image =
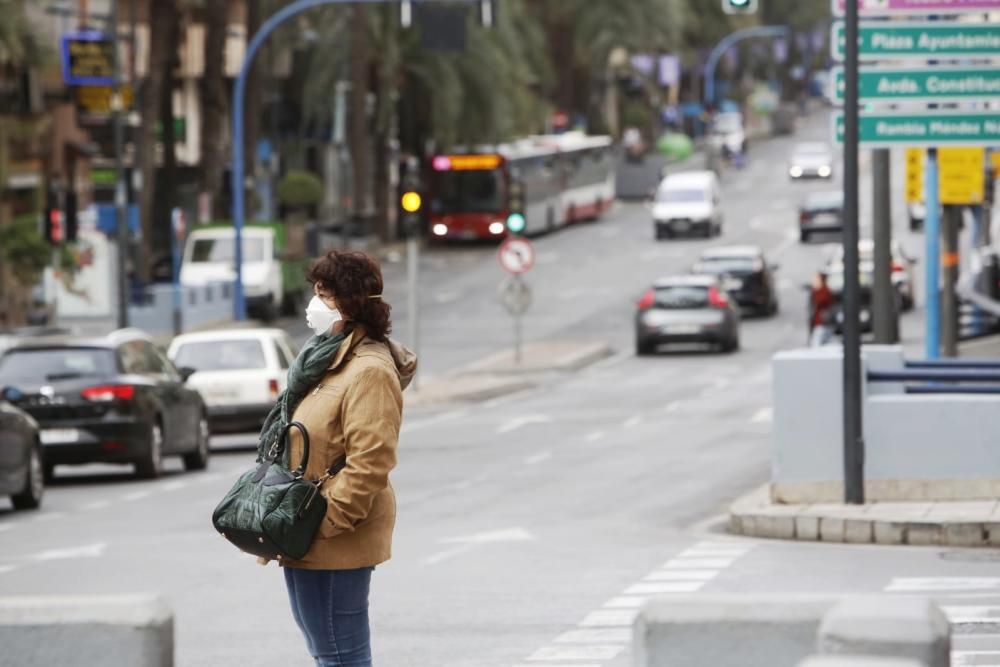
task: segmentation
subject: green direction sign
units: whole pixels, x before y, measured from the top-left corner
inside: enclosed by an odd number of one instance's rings
[[[1000,55],[1000,23],[982,23],[972,24],[951,22],[943,23],[879,22],[862,22],[859,28],[859,58],[864,59],[893,58],[908,58],[931,59],[949,57],[987,57]],[[846,41],[843,22],[837,21],[832,26],[831,50],[834,60],[843,61]]]
[[[863,102],[871,102],[895,100],[914,100],[941,101],[945,99],[973,99],[978,100],[1000,97],[1000,68],[975,68],[930,67],[922,69],[864,69],[859,72],[858,88],[859,100]],[[832,80],[833,90],[832,100],[837,103],[843,103],[846,88],[843,67],[834,69]]]
[[[928,146],[986,146],[1000,144],[1000,113],[961,113],[939,112],[935,114],[862,114],[859,119],[859,141],[867,147]],[[843,113],[837,113],[834,117],[834,135],[837,143],[843,143],[845,131]]]

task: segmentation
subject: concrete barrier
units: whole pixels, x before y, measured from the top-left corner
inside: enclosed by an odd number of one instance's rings
[[[800,663],[798,667],[927,667],[921,662],[909,659],[886,658],[852,655],[840,655],[838,656],[813,656]]]
[[[959,500],[988,500],[1000,497],[1000,450],[994,445],[1000,438],[1000,424],[993,416],[1000,412],[1000,395],[946,394],[905,394],[902,383],[863,383],[866,494],[868,502]],[[773,396],[774,412],[771,499],[777,503],[839,503],[843,497],[842,360],[840,347],[831,347],[780,352],[773,358]],[[862,351],[863,370],[898,371],[906,365],[902,350],[899,346],[865,346]]]
[[[825,613],[846,598],[838,595],[719,595],[699,594],[650,600],[641,611],[634,625],[633,650],[636,667],[794,667],[803,659],[816,653],[818,631]]]
[[[67,597],[16,597],[0,598],[0,667],[50,667],[54,665],[85,665],[89,667],[172,667],[174,648],[173,612],[158,595],[120,595]]]
[[[930,599],[917,597],[862,596],[841,601],[826,615],[820,628],[819,641],[820,652],[824,654],[851,654],[914,659],[928,667],[948,667],[950,663],[950,627],[947,617]]]

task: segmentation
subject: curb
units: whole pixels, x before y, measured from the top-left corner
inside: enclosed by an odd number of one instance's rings
[[[404,400],[407,407],[423,407],[451,403],[477,403],[533,388],[538,385],[533,381],[518,378],[482,376],[479,383],[469,382],[469,378],[444,377],[424,385],[416,391],[407,391]]]
[[[739,535],[762,538],[837,543],[924,546],[984,547],[1000,545],[1000,521],[992,517],[981,519],[953,519],[922,516],[910,510],[908,517],[903,503],[887,503],[862,506],[834,505],[783,505],[770,503],[767,484],[733,502],[729,511],[729,531]]]

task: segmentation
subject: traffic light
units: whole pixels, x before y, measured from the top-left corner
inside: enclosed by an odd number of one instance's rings
[[[45,237],[50,244],[60,244],[65,240],[64,219],[63,213],[58,204],[58,194],[54,191],[49,191],[46,197],[46,204],[43,221]]]
[[[722,0],[722,8],[725,13],[736,15],[744,15],[756,13],[758,8],[758,0]]]
[[[419,178],[411,166],[401,182],[400,211],[401,230],[404,236],[411,238],[416,236],[420,229],[423,206],[423,199],[420,193],[420,185]]]
[[[510,183],[508,191],[508,214],[506,222],[507,230],[512,234],[520,234],[525,230],[526,226],[524,195],[524,185],[519,181],[514,180]]]

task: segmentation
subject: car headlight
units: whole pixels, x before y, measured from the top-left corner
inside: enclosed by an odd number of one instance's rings
[[[436,223],[432,229],[432,233],[436,236],[444,236],[448,234],[448,229],[447,225],[440,223]]]
[[[796,178],[801,177],[803,173],[802,167],[797,166],[793,166],[789,169],[789,173],[791,177]]]
[[[824,178],[828,177],[832,175],[832,170],[830,166],[824,165],[818,168],[817,172],[819,176]]]

